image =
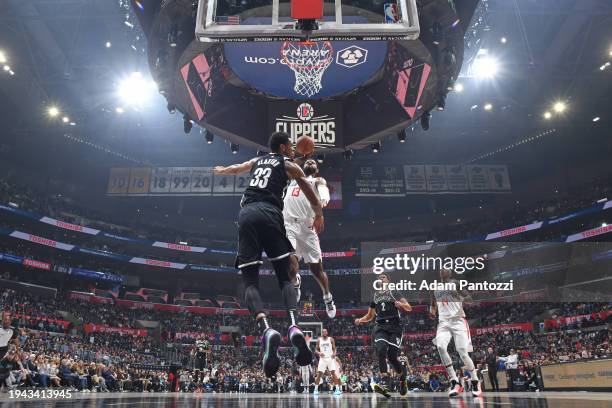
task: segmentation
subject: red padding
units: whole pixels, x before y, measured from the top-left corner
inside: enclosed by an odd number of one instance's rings
[[[297,20],[318,20],[323,18],[323,0],[291,0],[291,15],[292,19]]]

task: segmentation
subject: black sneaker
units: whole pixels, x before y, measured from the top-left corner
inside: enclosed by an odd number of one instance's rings
[[[294,356],[295,360],[299,366],[305,366],[310,365],[313,359],[313,355],[307,344],[306,340],[303,333],[299,327],[295,326],[291,326],[288,331],[288,337],[294,349]]]
[[[382,395],[386,398],[390,398],[391,396],[391,394],[387,386],[383,384],[374,384],[374,388],[373,386],[374,391]]]
[[[404,397],[406,396],[408,392],[407,383],[406,379],[400,379],[400,385],[399,390],[400,396]]]
[[[265,332],[263,336],[262,344],[264,348],[263,365],[263,369],[266,376],[270,378],[275,376],[280,366],[280,359],[278,354],[278,350],[281,342],[281,335],[275,329],[268,328]]]

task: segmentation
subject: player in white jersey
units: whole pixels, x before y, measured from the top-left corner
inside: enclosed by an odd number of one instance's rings
[[[324,372],[329,371],[332,377],[332,381],[335,387],[334,395],[338,395],[342,394],[339,376],[336,372],[336,347],[334,339],[328,335],[328,330],[323,328],[322,335],[317,340],[317,350],[316,354],[318,355],[319,359],[315,381],[314,395],[318,395],[318,388],[321,381],[321,377],[326,373]]]
[[[430,318],[435,319],[437,313],[439,321],[436,336],[433,341],[436,346],[451,381],[450,388],[448,393],[449,397],[455,397],[464,391],[460,384],[447,348],[452,338],[454,341],[455,347],[466,369],[470,371],[472,383],[472,395],[479,398],[482,394],[474,364],[468,353],[473,351],[469,326],[463,308],[463,302],[469,303],[473,300],[467,292],[458,290],[434,290],[430,295],[431,304],[430,309]],[[441,269],[440,276],[442,284],[457,283],[452,278],[452,271],[448,269]]]
[[[310,271],[322,290],[327,313],[330,318],[334,318],[336,314],[336,309],[330,289],[328,278],[322,267],[322,254],[318,235],[312,227],[314,218],[314,213],[307,199],[296,182],[292,181],[288,188],[284,198],[283,215],[287,237],[296,251],[296,256],[292,258],[292,272],[295,273],[294,283],[298,292],[298,302],[301,279],[298,273],[299,267],[299,259],[302,258],[309,267]],[[309,159],[304,162],[304,172],[307,177],[306,181],[310,183],[321,202],[322,207],[326,207],[330,199],[330,193],[324,178],[315,176],[319,172],[316,160]]]

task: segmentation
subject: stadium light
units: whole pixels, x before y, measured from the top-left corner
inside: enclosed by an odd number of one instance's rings
[[[506,37],[502,37],[500,40],[502,44],[506,44],[507,43],[507,39]]]
[[[473,75],[479,79],[490,79],[495,77],[499,71],[499,62],[496,57],[489,56],[487,50],[482,49],[479,52],[471,66]]]
[[[65,116],[62,118],[62,122],[65,123],[69,123],[70,121],[69,117]]]
[[[454,91],[459,93],[463,92],[464,88],[464,85],[461,83],[456,83],[454,87]]]
[[[117,114],[123,114],[124,112],[124,108],[119,106],[118,108],[117,106],[115,110]]]
[[[372,144],[371,146],[372,152],[376,154],[379,153],[379,152],[381,148],[381,142],[379,141],[377,142]]]
[[[567,108],[567,104],[561,101],[557,101],[553,106],[554,111],[557,113],[563,113]]]
[[[483,108],[484,108],[485,111],[491,111],[493,109],[493,105],[490,103],[486,103]]]
[[[3,53],[5,52],[0,51],[0,63],[4,64],[5,63],[7,62],[7,58],[5,54]]]
[[[11,70],[10,66],[8,65],[4,65],[3,69],[7,72]]]
[[[105,44],[106,49],[107,48],[111,48],[112,47],[112,43],[109,41],[108,40]]]
[[[48,115],[52,118],[57,117],[59,114],[60,113],[59,108],[56,107],[56,106],[52,106],[48,108]]]
[[[594,122],[594,123],[599,121],[600,119],[600,117],[595,117],[595,119],[594,117],[592,121]]]
[[[117,91],[118,95],[125,106],[137,107],[141,107],[147,103],[154,93],[156,89],[156,84],[151,80],[145,79],[140,72],[134,72],[127,77],[122,79],[119,83]]]
[[[546,111],[543,115],[544,118],[548,120],[552,118],[552,114],[548,111]]]

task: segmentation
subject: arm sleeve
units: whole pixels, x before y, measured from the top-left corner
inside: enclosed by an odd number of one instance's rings
[[[370,304],[370,308],[371,308],[375,309],[376,307],[375,301],[374,303],[373,300]]]

